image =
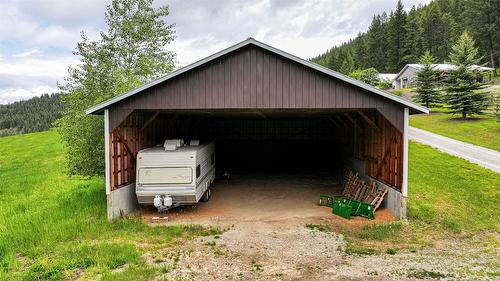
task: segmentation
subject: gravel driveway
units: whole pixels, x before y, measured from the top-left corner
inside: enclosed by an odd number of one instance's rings
[[[321,223],[325,220],[321,218],[310,218],[284,221],[243,221],[208,223],[227,228],[222,235],[195,239],[146,256],[150,263],[165,267],[165,274],[160,278],[187,280],[408,280],[431,279],[456,280],[497,280],[493,275],[498,274],[500,255],[498,249],[492,249],[484,246],[452,241],[413,252],[405,250],[392,255],[384,254],[363,256],[344,253],[346,241],[342,235],[310,229],[304,226],[308,223]]]

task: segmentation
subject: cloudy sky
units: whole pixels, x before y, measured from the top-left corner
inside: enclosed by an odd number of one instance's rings
[[[313,57],[367,29],[374,14],[392,10],[397,0],[307,0],[258,0],[254,1],[238,0],[229,1],[215,0],[190,1],[186,0],[156,0],[155,5],[169,4],[170,8],[169,22],[176,24],[176,38],[170,49],[177,53],[177,66],[184,66],[249,37],[253,37],[266,43],[303,58]],[[78,57],[71,54],[80,38],[80,31],[84,30],[91,38],[97,38],[99,30],[106,29],[103,18],[106,6],[111,0],[0,0],[0,104],[4,104],[38,95],[57,91],[57,81],[61,82],[66,75],[68,66],[78,64]],[[428,0],[402,0],[407,9],[414,5],[430,2]]]

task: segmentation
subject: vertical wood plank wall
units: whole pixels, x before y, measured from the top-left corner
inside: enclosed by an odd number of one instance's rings
[[[110,158],[110,186],[112,191],[135,180],[135,158],[138,151],[143,148],[144,143],[144,138],[140,131],[140,129],[143,123],[143,115],[138,113],[134,113],[126,117],[124,121],[110,133]]]
[[[355,128],[354,131],[356,135],[354,138],[355,142],[354,152],[354,156],[359,159],[365,161],[365,170],[366,174],[398,189],[401,190],[403,177],[403,134],[397,129],[380,114],[373,114],[372,119],[378,128],[367,126],[360,128],[362,129]]]

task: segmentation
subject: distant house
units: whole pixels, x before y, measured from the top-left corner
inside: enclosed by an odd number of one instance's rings
[[[394,81],[397,75],[398,74],[388,73],[379,73],[378,78],[381,80],[387,81],[387,82],[391,83],[391,88],[394,88],[395,86],[395,81]]]
[[[394,86],[396,89],[413,87],[415,82],[416,76],[416,72],[424,66],[420,64],[406,64],[400,72],[396,76],[394,79]],[[455,69],[457,65],[449,64],[432,64],[435,70],[442,75]],[[489,67],[485,67],[476,65],[469,66],[470,69],[478,70],[482,72],[489,71],[493,71],[494,69]]]

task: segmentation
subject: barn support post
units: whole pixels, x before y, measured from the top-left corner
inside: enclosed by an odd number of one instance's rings
[[[109,109],[105,109],[104,112],[104,134],[105,156],[105,177],[106,195],[109,196],[110,194],[111,189],[111,185],[110,178],[111,180],[110,165],[110,140],[109,119]]]
[[[403,125],[403,152],[402,159],[403,163],[402,188],[402,217],[406,217],[406,207],[408,192],[408,152],[409,130],[409,107],[404,108]]]

